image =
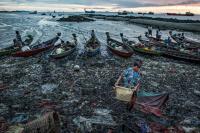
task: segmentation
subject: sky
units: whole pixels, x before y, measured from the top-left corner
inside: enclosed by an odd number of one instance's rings
[[[184,13],[189,11],[194,13],[196,14],[200,14],[200,0],[0,0],[0,10],[27,10],[31,11],[35,10],[42,11],[54,11],[52,10],[69,12],[82,11],[85,9],[89,10],[104,11],[120,11],[125,10],[137,12],[147,12],[152,11],[158,13],[175,12],[180,13]]]

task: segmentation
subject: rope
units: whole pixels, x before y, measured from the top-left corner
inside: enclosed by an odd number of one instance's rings
[[[82,34],[85,41],[86,43],[87,41],[84,35],[79,28],[78,26],[78,28],[79,30],[81,34]]]

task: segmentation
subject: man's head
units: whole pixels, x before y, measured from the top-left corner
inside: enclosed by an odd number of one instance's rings
[[[66,44],[70,44],[70,42],[68,41],[66,41]]]
[[[135,61],[136,64],[137,62],[139,69],[141,67],[143,63],[142,59],[137,58]]]
[[[138,72],[140,67],[139,68],[139,64],[135,62],[133,68],[134,71]]]
[[[61,36],[61,32],[58,32],[57,35],[58,36],[60,37]]]
[[[16,31],[16,34],[19,35],[19,31]]]

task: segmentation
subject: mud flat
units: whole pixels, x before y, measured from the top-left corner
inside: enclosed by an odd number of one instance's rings
[[[100,19],[116,21],[123,21],[131,23],[146,25],[152,25],[154,27],[159,27],[163,29],[167,29],[176,30],[174,29],[189,31],[196,32],[200,32],[200,21],[196,20],[182,20],[174,19],[160,18],[142,17],[124,16],[115,16],[97,15],[91,15],[89,16],[98,19]]]
[[[84,132],[91,130],[94,132],[108,132],[111,128],[115,133],[121,130],[123,124],[139,132],[140,131],[134,123],[138,121],[153,122],[159,123],[167,127],[173,126],[180,122],[184,123],[189,121],[189,127],[186,123],[181,126],[186,126],[191,128],[198,127],[200,123],[200,103],[199,98],[200,94],[199,90],[200,82],[200,76],[199,65],[167,59],[162,57],[138,56],[134,56],[127,60],[113,56],[112,58],[108,57],[85,58],[80,56],[77,56],[75,61],[75,56],[58,60],[47,59],[45,57],[21,58],[14,58],[10,57],[2,59],[0,66],[0,83],[6,85],[8,87],[0,91],[1,102],[0,107],[0,116],[4,118],[9,125],[15,125],[21,123],[25,123],[33,120],[49,111],[55,111],[59,113],[61,120],[62,133],[78,131],[82,126],[87,126],[81,131]],[[167,92],[171,94],[166,106],[163,111],[165,116],[171,119],[165,119],[161,117],[156,117],[150,114],[143,113],[137,110],[130,112],[126,110],[126,103],[115,100],[115,91],[113,90],[113,86],[122,71],[128,67],[133,65],[135,58],[141,58],[144,63],[141,68],[142,78],[141,89],[148,92],[161,93]],[[74,66],[79,65],[81,69],[78,71],[74,71]],[[89,122],[92,127],[85,125],[81,121]]]

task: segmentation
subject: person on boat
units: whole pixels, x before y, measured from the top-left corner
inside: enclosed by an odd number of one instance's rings
[[[13,41],[14,47],[21,48],[21,46],[18,42],[17,44],[17,40],[15,39],[13,39]]]
[[[170,46],[172,41],[170,36],[168,36],[168,38],[164,40],[165,44],[169,46],[169,44]]]
[[[152,26],[148,26],[148,35],[151,36],[152,36]]]
[[[62,43],[62,39],[60,38],[61,34],[60,31],[59,34],[58,32],[56,36],[57,40],[54,44],[55,47],[60,46]]]
[[[136,64],[135,62],[133,67],[130,67],[124,71],[123,76],[124,83],[125,87],[130,88],[134,88],[139,82],[141,78],[140,75],[139,71],[140,67],[141,66],[137,63]]]
[[[148,39],[149,36],[148,32],[145,32],[145,37],[147,37]]]
[[[66,44],[62,47],[66,50],[69,50],[70,48],[70,44],[72,44],[68,41],[66,41]]]
[[[162,31],[161,33],[160,28],[158,28],[158,30],[156,32],[156,38],[157,40],[161,40],[162,35]]]
[[[162,34],[162,33],[159,29],[158,34],[158,40],[161,40]]]
[[[181,35],[181,39],[184,39],[185,37],[183,32]]]
[[[92,30],[91,35],[92,41],[91,39],[93,45],[94,44],[96,43],[96,37],[94,31],[95,30]]]
[[[20,47],[24,46],[23,45],[23,44],[20,33],[18,32],[20,31],[16,31],[16,37],[13,41],[15,46]]]

